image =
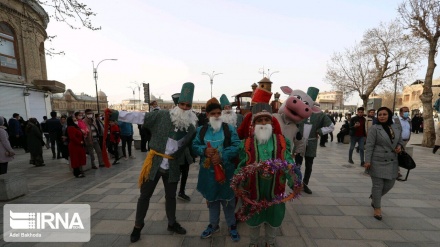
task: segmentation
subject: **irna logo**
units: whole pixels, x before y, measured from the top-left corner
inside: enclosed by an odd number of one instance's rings
[[[63,229],[69,230],[76,229],[84,229],[84,226],[78,213],[62,213],[40,212],[14,212],[10,210],[10,227],[15,230],[20,229],[56,229],[54,230]]]

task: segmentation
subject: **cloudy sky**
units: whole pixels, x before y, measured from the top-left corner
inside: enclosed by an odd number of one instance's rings
[[[76,93],[84,92],[90,95],[95,95],[92,60],[97,64],[101,60],[115,58],[119,61],[105,61],[98,66],[98,88],[106,93],[111,104],[133,97],[130,87],[136,86],[130,82],[150,83],[150,89],[153,94],[164,99],[171,99],[172,93],[180,92],[181,84],[190,80],[196,86],[194,99],[203,101],[210,99],[210,88],[209,77],[201,73],[206,72],[224,73],[214,78],[213,95],[217,97],[224,93],[229,96],[249,90],[251,84],[260,80],[264,76],[258,72],[263,67],[274,73],[271,78],[274,83],[272,91],[281,93],[280,86],[288,86],[306,91],[309,86],[319,87],[321,91],[328,91],[332,89],[330,85],[324,81],[327,63],[333,53],[352,46],[356,41],[360,41],[365,30],[378,26],[380,22],[386,22],[398,17],[396,9],[401,0],[319,0],[309,1],[297,0],[273,1],[251,0],[188,0],[184,1],[158,0],[82,0],[98,15],[92,19],[94,25],[103,28],[99,31],[92,31],[84,29],[72,30],[64,24],[51,21],[47,30],[49,35],[57,35],[54,41],[45,45],[65,52],[64,56],[47,57],[48,78],[62,82]],[[422,78],[427,68],[423,67],[416,77]],[[358,104],[358,97],[353,97],[348,103]]]

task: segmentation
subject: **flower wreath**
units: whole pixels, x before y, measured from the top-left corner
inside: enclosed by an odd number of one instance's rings
[[[286,161],[278,159],[274,160],[269,160],[262,162],[250,164],[242,167],[238,173],[234,175],[231,181],[230,186],[235,193],[235,196],[242,199],[242,205],[236,215],[238,220],[245,221],[251,218],[255,214],[274,205],[293,200],[299,196],[302,184],[302,178],[300,168],[294,164],[291,164]],[[243,189],[241,184],[257,173],[259,173],[264,176],[273,175],[279,172],[280,170],[291,176],[294,181],[294,184],[292,192],[288,194],[284,193],[276,195],[275,196],[272,201],[264,200],[257,201],[249,199],[250,192]]]

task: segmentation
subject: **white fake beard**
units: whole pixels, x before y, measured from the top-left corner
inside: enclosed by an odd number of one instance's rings
[[[232,110],[223,110],[222,113],[221,117],[223,121],[224,122],[233,125],[235,128],[237,121],[237,114]]]
[[[210,124],[213,129],[214,133],[218,132],[220,129],[222,125],[222,121],[223,122],[221,118],[219,116],[218,118],[214,117],[210,117],[209,120],[209,122]]]
[[[273,130],[272,130],[273,128],[271,124],[267,124],[263,125],[255,125],[254,130],[254,135],[258,142],[258,144],[266,144],[267,142],[270,138],[272,136]]]
[[[171,120],[175,127],[179,129],[180,130],[188,129],[191,124],[195,125],[197,120],[197,116],[190,110],[183,110],[177,106],[170,110],[170,116]]]

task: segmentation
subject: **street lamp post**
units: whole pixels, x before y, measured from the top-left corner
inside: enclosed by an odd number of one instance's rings
[[[138,89],[139,95],[139,109],[141,112],[142,108],[141,102],[140,98],[140,95],[141,83],[134,82],[130,82],[134,84],[135,84]]]
[[[394,86],[394,93],[393,108],[393,117],[394,115],[395,108],[396,102],[396,98],[397,88],[398,72],[400,64],[399,61],[397,61],[396,66],[396,76]]]
[[[135,110],[135,104],[136,106],[135,101],[135,91],[136,87],[129,86],[126,88],[130,88],[132,90],[133,96],[133,110]]]
[[[118,59],[103,59],[98,63],[96,67],[94,66],[94,62],[92,59],[93,71],[95,83],[96,95],[97,109],[99,115],[100,112],[98,96],[98,90],[97,85],[98,75],[97,71],[100,64],[101,63],[108,60],[116,61]]]
[[[218,73],[216,74],[214,70],[211,74],[204,72],[202,72],[202,75],[206,75],[209,76],[210,80],[211,88],[211,99],[212,97],[212,90],[213,80],[216,75],[219,75],[223,73]]]

